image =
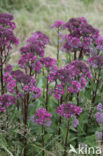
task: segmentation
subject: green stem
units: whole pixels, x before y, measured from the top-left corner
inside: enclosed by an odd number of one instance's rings
[[[69,131],[69,120],[68,122],[67,131],[65,139],[64,150],[64,155],[62,156],[66,156],[67,148],[67,143]]]
[[[75,148],[78,148],[78,127],[75,129],[77,130],[76,133],[76,138],[75,142],[76,142]],[[79,91],[77,94],[77,106],[79,106]],[[78,120],[78,115],[77,118]]]
[[[42,124],[42,148],[43,148],[42,152],[42,156],[46,155],[45,154],[44,149],[44,126]]]
[[[101,145],[103,145],[103,129],[102,132],[102,136]]]
[[[61,136],[61,127],[60,129],[62,122],[62,117],[60,115],[59,122],[59,129],[58,130],[59,142],[61,141],[60,134]],[[61,96],[60,103],[58,102],[59,105],[61,105],[63,101],[63,96]]]
[[[0,74],[1,78],[0,76],[1,86],[1,95],[5,94],[4,93],[3,78],[3,68],[2,55],[2,51],[1,49],[0,56]]]
[[[76,51],[74,51],[74,60],[76,60]]]
[[[93,109],[94,104],[96,99],[98,87],[99,87],[100,79],[100,70],[99,68],[98,79],[97,77],[96,88],[94,92],[93,90],[93,95],[91,103],[90,111],[88,117],[88,121],[86,125],[86,134],[88,131],[88,129],[91,122],[91,120]]]
[[[59,29],[58,27],[57,34],[58,35],[57,38],[58,43],[57,46],[57,63],[59,59],[59,51],[60,47],[59,38]]]
[[[46,110],[48,110],[48,106],[49,94],[49,88],[48,77],[47,79],[46,92],[46,100],[45,104]]]
[[[29,94],[26,93],[24,99],[24,156],[27,156],[27,137],[26,139],[27,131],[27,124],[28,110],[28,106],[29,102],[28,104],[29,100]]]
[[[8,117],[8,110],[6,110],[6,132],[7,132],[6,137],[7,143],[8,141],[8,126],[9,122]]]

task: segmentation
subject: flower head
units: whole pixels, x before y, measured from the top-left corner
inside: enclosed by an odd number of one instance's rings
[[[63,51],[68,52],[73,52],[77,53],[80,52],[82,57],[83,57],[83,54],[88,55],[92,54],[93,53],[93,49],[101,49],[96,46],[100,45],[98,43],[98,38],[100,38],[100,34],[99,31],[89,24],[88,24],[87,20],[83,17],[79,17],[81,18],[72,18],[66,23],[64,25],[65,28],[68,28],[69,32],[69,34],[63,35],[63,38],[62,39],[64,42],[62,49]]]
[[[73,93],[78,93],[80,91],[81,87],[81,83],[77,81],[73,80],[75,81],[71,81],[71,83],[69,87],[68,88],[68,92],[72,93],[75,92]]]
[[[18,40],[14,34],[12,30],[6,28],[0,25],[0,37],[1,35],[0,40],[0,47],[3,45],[5,45],[5,48],[9,49],[7,50],[11,49],[13,44],[16,45],[18,45],[19,41]]]
[[[4,18],[10,20],[10,21],[14,19],[13,15],[9,13],[10,14],[6,13],[0,13],[0,18]]]
[[[76,128],[79,124],[79,120],[75,117],[72,123],[73,128]]]
[[[26,54],[31,53],[35,56],[43,57],[44,55],[45,47],[48,42],[49,44],[50,39],[43,33],[39,31],[38,31],[34,33],[33,36],[32,35],[29,39],[28,37],[27,44],[27,45],[23,47],[22,46],[20,50],[21,54],[28,55]]]
[[[12,96],[8,94],[2,94],[4,95],[0,96],[0,111],[2,112],[6,111],[6,110],[10,105],[15,104],[15,98]]]
[[[39,62],[43,63],[41,64],[45,66],[48,72],[52,72],[57,70],[57,61],[54,59],[50,57],[45,57],[39,60],[41,61]]]
[[[59,28],[63,26],[64,25],[64,21],[60,20],[58,20],[54,22],[55,23],[51,25],[50,28]]]
[[[96,139],[102,140],[102,132],[100,132],[96,131],[95,136],[96,134]]]
[[[35,71],[35,73],[40,72],[40,71],[42,67],[42,62],[41,64],[40,60],[43,56],[44,58],[45,48],[48,43],[50,43],[50,40],[48,36],[43,33],[39,31],[38,31],[34,33],[31,37],[27,39],[27,41],[26,45],[20,48],[21,57],[18,62],[18,63],[20,67],[25,69],[25,68],[30,70],[30,72],[32,72],[32,75]]]
[[[94,56],[88,59],[87,62],[88,64],[94,68],[101,68],[102,70],[103,66],[103,56],[99,56],[101,55],[97,56]]]
[[[34,117],[33,115],[31,118],[32,121],[37,123],[39,125],[50,126],[51,124],[51,120],[52,114],[47,112],[46,109],[45,110],[42,106],[40,109],[38,109]]]
[[[67,104],[63,104],[59,106],[58,105],[56,112],[57,110],[57,113],[66,118],[70,118],[77,115],[80,115],[81,111],[82,113],[82,108],[79,107],[74,105],[75,104],[69,103]]]
[[[60,99],[61,95],[62,95],[66,92],[72,93],[76,93],[80,92],[80,90],[84,89],[86,85],[86,83],[90,78],[91,80],[92,76],[91,72],[88,67],[84,62],[79,60],[74,60],[76,61],[73,61],[69,64],[65,66],[60,69],[53,72],[48,75],[48,78],[50,82],[56,81],[54,82],[56,82],[56,86],[54,90],[54,95],[56,99]]]
[[[62,85],[56,85],[56,88],[54,90],[54,96],[56,99],[60,99],[63,94],[64,96],[65,91]]]
[[[14,70],[16,71],[12,71],[11,74],[14,79],[18,82],[25,84],[26,84],[30,83],[31,79],[31,76],[25,74],[20,70]]]
[[[99,112],[96,112],[95,116],[96,120],[99,124],[103,124],[103,106],[100,102],[97,106],[97,111]]]
[[[67,27],[71,35],[73,36],[82,37],[80,36],[85,37],[89,37],[98,36],[99,32],[98,30],[94,28],[89,24],[88,24],[87,20],[83,17],[79,17],[81,18],[71,18],[65,25],[65,27]]]
[[[6,29],[11,29],[11,30],[15,29],[16,26],[14,22],[10,22],[15,18],[11,15],[13,14],[4,13],[0,13],[0,25],[3,25],[1,26],[8,28]]]
[[[102,112],[103,111],[103,107],[102,103],[99,103],[97,106],[97,111]]]
[[[96,120],[99,124],[103,124],[103,113],[102,112],[98,112],[95,114]]]
[[[10,64],[8,64],[4,70],[6,71],[4,72],[12,72],[13,68],[14,67]]]
[[[41,95],[41,90],[38,86],[37,88],[37,84],[35,78],[26,74],[20,70],[14,70],[16,71],[11,71],[11,73],[5,72],[4,75],[4,81],[7,85],[7,89],[10,93],[14,94],[16,90],[16,86],[17,88],[18,84],[20,85],[19,88],[20,88],[21,85],[22,92],[23,91],[31,93],[33,94],[31,94],[33,98],[39,98]]]
[[[100,35],[95,41],[96,46],[96,50],[101,51],[99,50],[103,51],[103,39]]]
[[[39,40],[43,42],[44,46],[45,45],[51,42],[48,36],[42,32],[40,31],[35,31],[37,32],[33,33],[33,36],[27,39],[27,43],[32,43],[30,44],[34,43],[35,40]]]

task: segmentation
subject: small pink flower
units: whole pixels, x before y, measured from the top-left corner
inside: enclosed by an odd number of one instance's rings
[[[58,105],[56,112],[57,110],[57,113],[66,118],[70,118],[76,115],[80,115],[81,111],[82,113],[82,108],[79,107],[74,105],[75,104],[69,103],[67,104],[63,104],[59,106]]]
[[[29,90],[29,86],[27,85],[25,85],[23,89],[25,90],[23,91],[28,91]]]
[[[14,97],[8,94],[2,94],[4,95],[0,96],[0,111],[2,112],[6,111],[6,109],[11,105],[16,103],[14,102],[16,102]]]
[[[51,25],[50,28],[58,28],[63,26],[64,25],[64,21],[60,20],[58,20],[54,22],[55,23]]]
[[[47,112],[46,109],[45,110],[42,106],[40,109],[38,109],[35,115],[31,117],[31,121],[34,122],[35,122],[39,125],[43,125],[48,127],[49,126],[50,126],[52,121],[51,120],[52,114]]]

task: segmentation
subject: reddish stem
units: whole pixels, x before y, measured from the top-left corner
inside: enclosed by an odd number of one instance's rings
[[[32,67],[30,67],[30,76],[32,76]]]
[[[83,49],[80,50],[79,59],[81,59],[83,57],[82,50]]]
[[[73,95],[73,93],[71,93],[69,100],[72,101]]]
[[[76,60],[76,51],[74,51],[74,60]]]

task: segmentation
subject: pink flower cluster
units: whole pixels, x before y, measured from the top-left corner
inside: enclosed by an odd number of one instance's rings
[[[99,48],[100,50],[102,49],[97,47],[99,46],[100,47],[98,42],[98,38],[100,38],[100,34],[98,30],[91,26],[84,17],[79,17],[81,18],[71,18],[68,22],[64,24],[64,28],[68,28],[69,32],[69,34],[65,35],[63,35],[64,44],[62,48],[63,51],[67,52],[71,51],[72,52],[76,52],[76,53],[80,51],[81,52],[81,56],[79,57],[83,56],[83,54],[89,55],[93,52],[93,48],[98,50]]]
[[[3,77],[5,78],[3,79],[5,84],[6,84],[6,85],[8,92],[12,93],[13,95],[15,91],[16,90],[14,90],[16,86],[16,81],[17,80],[13,79],[12,74],[11,76],[9,72],[5,72]]]
[[[80,115],[81,111],[82,113],[82,108],[79,107],[74,105],[75,104],[69,103],[67,104],[63,104],[57,107],[57,110],[56,110],[58,114],[59,114],[65,118],[67,119],[77,115]]]
[[[84,77],[85,78],[91,79],[92,77],[91,71],[90,71],[88,66],[83,61],[77,60],[72,61],[70,64],[69,64],[63,67],[55,72],[54,72],[49,75],[48,74],[48,78],[50,81],[51,83],[54,79],[55,80],[59,79],[57,80],[61,81],[61,84],[64,85],[71,81],[71,80],[75,80],[75,79],[79,80],[79,79]]]
[[[98,111],[95,115],[96,121],[100,124],[102,125],[103,123],[103,106],[100,102],[97,106],[97,111]]]
[[[72,123],[73,128],[76,128],[79,124],[79,120],[75,117]]]
[[[96,48],[99,52],[100,50],[103,51],[103,39],[100,35],[96,40],[95,42],[96,46]]]
[[[97,110],[98,112],[102,112],[103,111],[103,107],[102,103],[99,103],[97,106]]]
[[[6,49],[7,51],[11,49],[12,49],[12,44],[16,45],[20,42],[19,41],[14,34],[13,31],[15,27],[15,23],[10,21],[14,18],[13,17],[11,14],[4,13],[0,13],[0,48],[4,47],[2,48],[4,48],[3,51],[5,48],[5,55],[8,55],[6,53]]]
[[[73,61],[69,64],[73,67],[72,70],[75,78],[75,76],[78,78],[84,77],[85,78],[91,79],[92,77],[92,75],[90,70],[87,64],[82,61],[78,60],[75,60]],[[66,67],[68,68],[70,66],[67,65]]]
[[[22,69],[23,67],[24,69],[28,66],[31,67],[29,66],[35,67],[35,62],[36,64],[37,57],[32,54],[33,53],[29,53],[26,55],[22,55],[18,62],[18,63]]]
[[[64,21],[60,20],[58,20],[53,23],[55,24],[51,24],[50,28],[62,28],[64,24]]]
[[[85,36],[84,40],[81,41],[81,39],[77,37],[73,36],[70,35],[72,34],[67,34],[69,35],[65,35],[63,36],[64,42],[64,44],[62,48],[63,51],[67,52],[71,51],[69,52],[78,52],[82,50],[82,53],[86,54],[84,53],[90,53],[91,51],[92,42],[91,42],[90,38],[86,37]]]
[[[48,44],[48,43],[52,43],[51,42],[48,36],[44,34],[44,33],[40,31],[36,31],[33,35],[33,36],[27,39],[27,43],[31,43],[31,44],[35,43],[35,40],[39,40],[39,41],[43,42],[44,46]]]
[[[25,55],[29,53],[30,54],[31,52],[34,56],[38,56],[43,57],[44,55],[45,46],[48,45],[46,44],[50,42],[49,38],[43,33],[38,31],[34,33],[32,37],[30,37],[27,41],[27,45],[21,48],[20,51],[22,55],[24,54]]]
[[[35,64],[35,65],[34,69],[36,73],[39,73],[41,70],[43,65],[42,64],[40,60],[38,60]]]
[[[52,121],[51,120],[52,114],[47,112],[46,109],[45,110],[42,106],[40,109],[38,109],[34,117],[33,115],[31,118],[32,123],[33,122],[35,122],[39,125],[50,126]]]
[[[4,95],[0,96],[0,112],[2,112],[6,111],[6,110],[10,105],[15,104],[15,98],[12,96],[8,94],[2,94]]]
[[[50,39],[43,33],[39,31],[38,31],[34,33],[32,37],[28,38],[26,46],[22,47],[21,47],[20,51],[21,55],[20,61],[19,59],[18,63],[20,67],[26,69],[24,68],[29,68],[29,69],[31,73],[33,72],[34,74],[34,70],[36,72],[40,72],[40,71],[42,67],[42,63],[40,61],[40,57],[43,57],[44,56],[45,48],[48,43],[50,43]]]
[[[91,66],[95,68],[102,68],[103,70],[103,56],[98,55],[100,56],[96,56],[90,57],[87,61],[87,63]]]
[[[7,49],[8,50],[12,49],[12,44],[17,45],[18,45],[19,41],[14,34],[12,30],[6,28],[0,25],[0,37],[1,35],[0,40],[0,47],[2,47],[2,45],[5,45],[5,49],[6,47]]]
[[[71,18],[65,25],[65,27],[67,27],[69,31],[72,36],[81,37],[93,37],[91,38],[96,37],[97,37],[99,33],[99,31],[91,26],[92,25],[88,24],[87,20],[83,17],[79,17],[81,18]]]
[[[50,57],[45,57],[41,59],[40,60],[40,61],[45,68],[46,68],[48,72],[52,72],[57,70],[57,61],[54,59]]]
[[[15,19],[14,18],[12,14],[4,13],[6,12],[2,13],[4,12],[0,13],[0,17],[3,18],[5,18],[11,21],[11,20]]]
[[[20,70],[16,70],[16,71],[5,72],[4,77],[4,81],[7,85],[7,88],[8,92],[12,93],[13,95],[15,92],[17,85],[18,87],[18,82],[20,86],[19,87],[21,86],[22,91],[28,92],[33,94],[31,95],[35,98],[37,98],[41,96],[41,90],[40,88],[36,86],[36,80],[31,76],[25,74],[21,71]]]
[[[7,64],[4,70],[6,72],[12,72],[13,68],[14,67],[10,64]]]
[[[54,91],[54,95],[56,99],[60,99],[60,98],[65,92],[65,88],[67,88],[67,89],[66,93],[68,91],[70,93],[78,93],[81,89],[85,88],[87,80],[91,79],[92,77],[91,71],[89,69],[87,65],[83,62],[79,60],[74,60],[76,61],[73,61],[69,64],[56,71],[49,74],[48,77],[49,81],[51,82],[55,81],[57,86],[55,87]]]
[[[77,81],[73,80],[72,82],[71,80],[71,83],[69,87],[68,88],[68,92],[71,93],[78,93],[80,91],[81,87],[81,83]]]
[[[14,30],[16,26],[14,22],[10,22],[15,18],[11,15],[13,14],[4,13],[0,13],[0,25],[2,25],[4,27],[8,28],[12,30]]]
[[[65,91],[62,85],[56,85],[55,89],[54,90],[54,96],[56,99],[60,99],[63,94],[64,96]]]

